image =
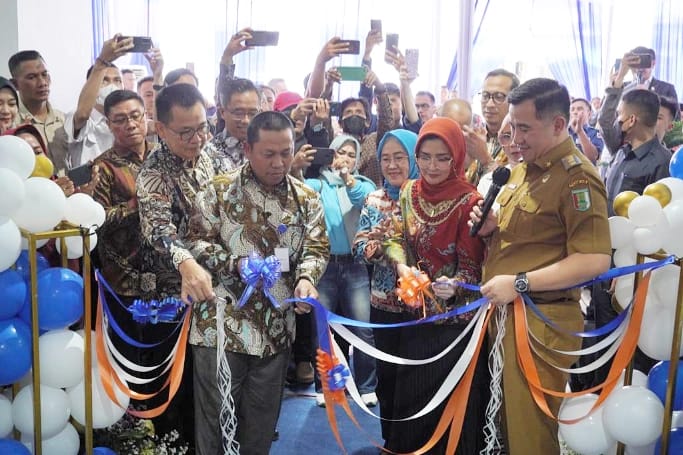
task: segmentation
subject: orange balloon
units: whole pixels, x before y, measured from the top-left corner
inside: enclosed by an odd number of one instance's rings
[[[643,191],[643,195],[651,196],[658,200],[658,201],[663,208],[671,201],[672,197],[671,191],[668,186],[662,183],[656,182],[647,186]]]
[[[623,191],[616,196],[613,202],[613,208],[616,215],[621,216],[628,218],[628,209],[630,204],[636,197],[640,196],[637,192],[633,191]]]

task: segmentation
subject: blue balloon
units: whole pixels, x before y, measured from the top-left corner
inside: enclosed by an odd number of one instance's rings
[[[668,454],[666,455],[678,455],[683,454],[683,428],[675,428],[670,431]],[[661,437],[656,444],[654,454],[661,454]]]
[[[31,332],[28,326],[21,320],[17,318],[0,321],[0,366],[0,385],[7,385],[12,384],[25,375],[31,367],[32,359],[32,353]]]
[[[670,361],[659,361],[650,371],[648,375],[648,388],[656,394],[664,405],[665,399],[670,365]],[[676,385],[674,393],[674,410],[683,410],[683,362],[679,362],[678,367]]]
[[[12,269],[8,269],[0,273],[0,320],[11,318],[18,314],[24,304],[27,292],[27,285],[19,273]]]
[[[38,278],[38,303],[39,325],[42,330],[50,330],[64,328],[80,320],[83,314],[84,307],[83,280],[81,276],[67,268],[50,268],[39,273]]]
[[[7,455],[31,455],[31,453],[26,446],[25,446],[20,442],[12,439],[8,439],[0,439],[0,454]]]
[[[117,453],[111,449],[106,447],[96,447],[94,448],[93,449],[93,455],[117,455]]]
[[[669,171],[671,176],[676,178],[683,179],[683,149],[678,149],[672,156],[669,166]]]
[[[28,252],[27,250],[22,250],[19,257],[14,265],[16,271],[20,273],[23,279],[28,283],[30,282],[30,266]],[[37,265],[37,274],[51,267],[47,259],[41,254],[36,251]]]

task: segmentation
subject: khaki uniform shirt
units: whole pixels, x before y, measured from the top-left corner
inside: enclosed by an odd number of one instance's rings
[[[498,217],[498,228],[491,238],[488,257],[484,269],[484,282],[497,275],[533,271],[553,264],[574,253],[595,254],[611,254],[611,245],[607,218],[606,191],[594,166],[576,148],[571,138],[567,139],[534,162],[520,164],[513,169],[510,179],[499,195],[497,201],[501,205]],[[537,304],[566,300],[578,300],[579,289],[568,291],[531,292],[530,296]]]
[[[66,134],[64,130],[65,116],[63,112],[53,108],[49,102],[47,104],[47,115],[44,121],[38,119],[28,110],[19,97],[19,109],[18,113],[19,119],[19,123],[27,123],[33,125],[41,134],[48,148],[48,156],[55,167],[55,172],[66,169],[67,142],[66,138]]]

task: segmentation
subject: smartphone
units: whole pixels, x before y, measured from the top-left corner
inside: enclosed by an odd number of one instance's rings
[[[127,51],[133,53],[144,53],[149,52],[152,47],[153,47],[153,43],[151,37],[139,36],[133,36],[133,48]],[[117,40],[118,41],[129,38],[129,37],[120,36]]]
[[[316,148],[316,152],[314,156],[312,163],[311,161],[311,166],[328,166],[332,164],[335,154],[335,150],[330,148]]]
[[[365,80],[367,69],[364,67],[342,67],[337,67],[337,71],[340,73],[342,82],[347,81],[361,81]]]
[[[371,20],[371,24],[370,26],[371,30],[375,32],[379,32],[379,34],[382,34],[382,21],[380,20]]]
[[[80,186],[85,184],[91,181],[91,176],[92,164],[86,164],[69,170],[67,173],[68,178],[73,182],[74,186]]]
[[[385,50],[390,52],[394,54],[398,52],[398,41],[399,35],[397,34],[387,34],[386,37],[385,46]],[[391,61],[385,58],[386,63],[392,63]]]
[[[341,102],[330,102],[330,116],[339,117],[341,116]]]
[[[633,54],[639,56],[640,60],[639,64],[635,66],[635,68],[642,69],[650,68],[652,65],[652,56],[649,54]]]
[[[252,38],[245,41],[245,46],[276,46],[279,41],[279,32],[259,31],[251,31]]]
[[[621,58],[617,58],[615,61],[614,66],[614,71],[615,73],[619,71],[621,64],[622,59]]]
[[[419,49],[406,49],[405,54],[405,60],[408,72],[408,76],[411,80],[417,78],[418,74]]]
[[[360,54],[360,41],[358,40],[347,40],[343,39],[337,42],[339,43],[337,44],[348,43],[349,47],[348,51],[339,52],[339,54],[343,54],[356,55]]]

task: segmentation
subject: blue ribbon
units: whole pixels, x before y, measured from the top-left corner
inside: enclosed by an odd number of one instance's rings
[[[253,252],[247,257],[240,260],[240,275],[243,281],[247,286],[241,296],[234,308],[238,309],[245,305],[249,298],[257,288],[259,282],[262,282],[262,287],[264,294],[270,301],[274,308],[281,308],[275,297],[270,292],[270,290],[281,275],[281,265],[280,261],[276,256],[272,255],[264,259],[257,252]]]
[[[144,324],[150,323],[155,325],[159,322],[175,322],[178,315],[185,305],[181,300],[171,297],[167,297],[160,301],[154,300],[147,302],[140,300],[136,300],[126,309],[131,313],[134,320],[139,323]]]

